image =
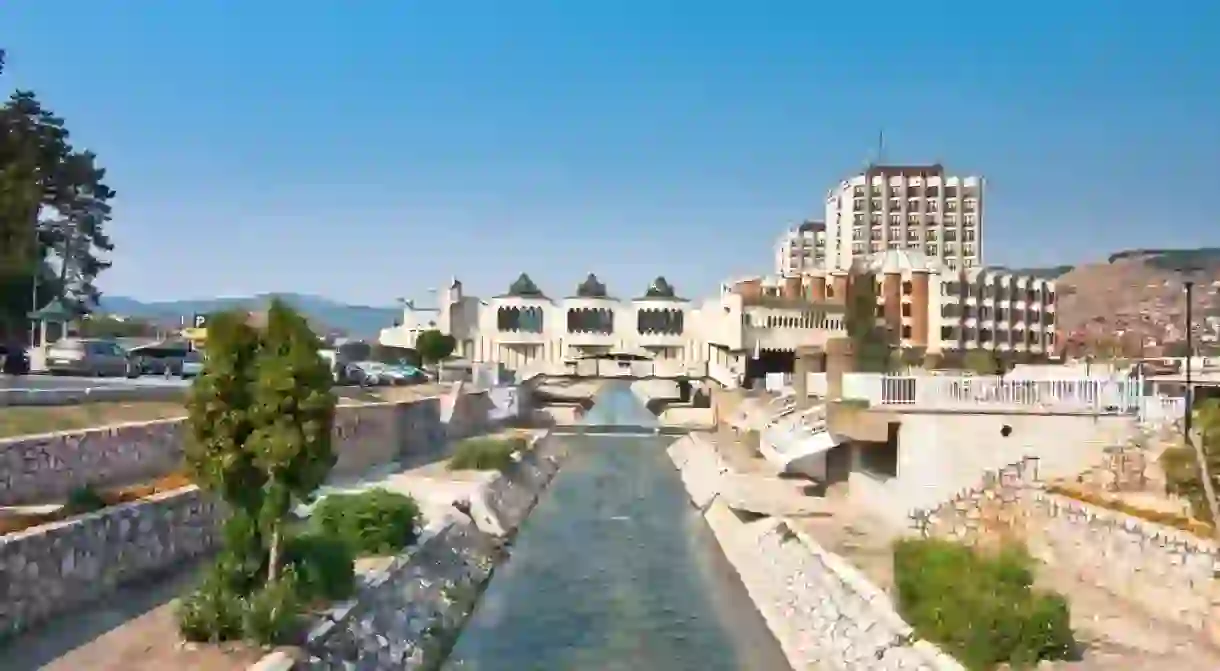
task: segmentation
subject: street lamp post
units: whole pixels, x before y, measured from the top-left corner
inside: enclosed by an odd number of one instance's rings
[[[1186,327],[1186,351],[1185,372],[1186,384],[1184,420],[1184,429],[1188,442],[1191,438],[1193,401],[1192,361],[1193,355],[1193,322],[1192,301],[1194,281],[1186,280],[1184,284],[1186,303],[1185,313]]]

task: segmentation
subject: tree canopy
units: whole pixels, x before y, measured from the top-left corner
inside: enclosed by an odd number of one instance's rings
[[[429,330],[420,333],[416,341],[416,350],[423,361],[429,363],[435,363],[443,360],[452,354],[456,346],[456,342],[453,336],[443,333],[437,330]]]
[[[62,298],[79,313],[88,313],[101,295],[94,283],[98,275],[111,265],[105,258],[114,246],[104,230],[111,217],[111,202],[116,193],[104,182],[106,174],[94,153],[74,146],[64,120],[47,108],[32,91],[17,90],[0,107],[0,332],[21,332],[28,312],[55,298]],[[0,75],[3,71],[5,53],[0,49]]]
[[[885,327],[878,323],[878,307],[875,274],[858,267],[852,269],[848,281],[844,320],[846,333],[852,343],[857,370],[864,372],[890,372],[894,365],[892,336]]]

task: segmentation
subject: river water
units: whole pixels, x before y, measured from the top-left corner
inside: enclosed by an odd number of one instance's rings
[[[788,664],[702,518],[690,505],[677,473],[664,451],[670,437],[617,435],[613,436],[573,436],[567,461],[519,532],[507,562],[500,566],[457,642],[445,668],[484,671],[739,671],[790,671]],[[585,421],[590,424],[655,424],[656,420],[623,384],[604,388]]]

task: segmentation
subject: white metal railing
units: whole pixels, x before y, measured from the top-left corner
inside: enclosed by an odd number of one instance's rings
[[[1097,410],[1115,412],[1135,412],[1141,408],[1140,383],[1134,380],[1109,380],[1093,378],[1044,380],[1011,380],[993,376],[953,377],[875,376],[870,380],[860,377],[850,395],[845,375],[844,397],[865,398],[871,402],[886,405],[912,405],[947,408],[980,405],[1031,406],[1067,410]]]

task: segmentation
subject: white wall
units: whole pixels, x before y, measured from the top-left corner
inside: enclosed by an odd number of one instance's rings
[[[985,473],[1015,462],[1026,456],[1039,457],[1039,475],[1043,478],[1070,477],[1101,461],[1105,446],[1124,443],[1136,430],[1135,420],[1129,417],[1037,414],[901,412],[896,414],[900,422],[897,477],[887,479],[857,472],[851,473],[849,486],[852,498],[897,524],[906,525],[911,510],[930,507],[949,499],[961,490],[979,485]],[[1001,435],[1003,425],[1012,426],[1012,433],[1006,438]]]

